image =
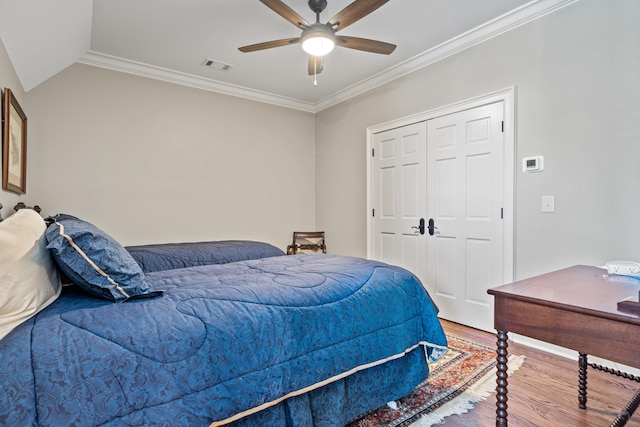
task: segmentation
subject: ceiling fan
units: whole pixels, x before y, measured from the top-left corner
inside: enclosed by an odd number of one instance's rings
[[[320,15],[327,5],[327,0],[308,0],[309,8],[316,14],[316,23],[310,24],[296,12],[280,0],[259,0],[264,4],[282,17],[303,31],[299,37],[276,40],[249,45],[238,48],[242,52],[250,52],[301,43],[304,50],[309,54],[308,69],[309,75],[319,74],[322,70],[322,62],[323,56],[331,51],[335,45],[363,51],[387,55],[393,52],[396,46],[392,44],[374,40],[347,36],[337,35],[336,32],[345,28],[371,13],[390,0],[355,0],[339,12],[325,24],[320,23]]]

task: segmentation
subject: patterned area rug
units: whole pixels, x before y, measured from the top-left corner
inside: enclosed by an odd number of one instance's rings
[[[446,416],[464,413],[472,409],[474,403],[486,399],[495,389],[495,349],[476,344],[453,336],[448,336],[449,350],[446,355],[430,366],[430,374],[428,379],[413,390],[411,394],[390,405],[385,406],[351,423],[347,427],[382,427],[429,426],[441,423]],[[517,369],[524,360],[524,356],[510,358],[508,364],[509,372]]]

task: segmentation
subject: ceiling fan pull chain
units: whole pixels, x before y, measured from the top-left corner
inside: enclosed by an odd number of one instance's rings
[[[317,86],[317,60],[314,59],[314,86]]]

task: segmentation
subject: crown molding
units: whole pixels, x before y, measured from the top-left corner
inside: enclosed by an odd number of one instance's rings
[[[583,0],[534,0],[526,4],[464,33],[401,63],[351,86],[315,103],[311,103],[243,87],[151,65],[90,51],[77,60],[80,63],[150,78],[200,89],[312,113],[316,113],[345,101],[467,49]]]
[[[222,82],[147,64],[129,60],[92,51],[89,51],[77,61],[79,63],[131,74],[204,90],[251,100],[288,108],[314,113],[315,109],[314,104],[240,86]]]
[[[479,44],[576,3],[583,0],[534,0],[526,4],[468,31],[403,62],[324,99],[315,104],[316,112],[318,112],[376,88],[382,85],[399,78]]]

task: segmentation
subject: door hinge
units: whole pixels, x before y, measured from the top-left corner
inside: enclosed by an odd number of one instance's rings
[[[373,148],[372,147],[371,152],[372,157],[375,157],[375,149]]]
[[[504,121],[502,121],[501,124],[501,132],[504,133]]]
[[[375,209],[372,209],[372,216],[375,217]]]
[[[504,218],[503,214],[505,213],[503,212],[504,210],[505,209],[501,208],[501,214],[500,218],[503,219]]]

